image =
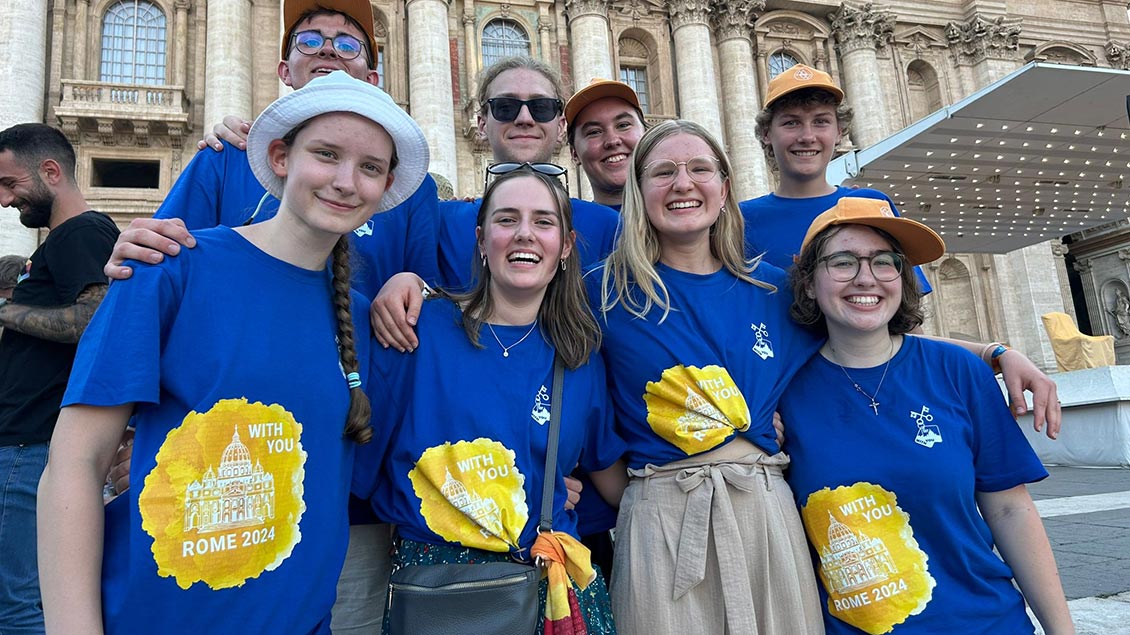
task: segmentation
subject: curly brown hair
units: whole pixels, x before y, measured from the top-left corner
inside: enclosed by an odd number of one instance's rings
[[[810,297],[819,264],[818,260],[831,238],[844,228],[853,225],[843,224],[830,226],[818,234],[800,254],[789,272],[790,283],[793,290],[794,299],[790,309],[790,315],[795,322],[823,335],[827,335],[827,327],[824,315],[814,297]],[[905,265],[901,279],[902,298],[899,306],[888,323],[888,332],[893,335],[908,333],[922,324],[924,317],[921,301],[921,292],[913,266]],[[905,252],[897,240],[887,232],[870,226],[855,225],[871,230],[891,245],[891,250],[906,259]]]

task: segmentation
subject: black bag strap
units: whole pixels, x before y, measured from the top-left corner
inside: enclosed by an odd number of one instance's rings
[[[554,361],[554,366],[548,437],[547,442],[545,470],[540,520],[539,525],[539,531],[552,531],[553,502],[555,489],[557,459],[559,442],[560,418],[562,407],[563,379],[564,369],[560,358],[555,352]]]

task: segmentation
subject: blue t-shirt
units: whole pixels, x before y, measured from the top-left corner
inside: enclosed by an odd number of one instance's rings
[[[482,199],[473,201],[447,201],[439,203],[439,265],[442,283],[445,287],[455,290],[468,290],[472,284],[472,268],[474,260],[479,257],[475,237],[476,222]],[[619,215],[606,206],[573,198],[571,202],[578,254],[582,268],[600,261],[610,253],[614,245],[618,229]]]
[[[384,283],[393,275],[402,271],[413,271],[430,283],[439,283],[436,248],[438,211],[437,186],[429,174],[408,200],[393,209],[375,215],[353,233],[353,287],[371,302]],[[223,152],[208,150],[198,152],[181,174],[155,214],[156,218],[181,218],[190,231],[222,225],[236,227],[247,224],[254,214],[253,222],[265,221],[277,214],[279,201],[265,191],[252,172],[245,151],[226,143]]]
[[[810,225],[815,218],[835,205],[838,200],[846,196],[876,199],[887,201],[897,216],[899,210],[887,195],[877,190],[864,188],[853,189],[840,186],[831,194],[819,197],[799,198],[780,197],[772,193],[739,203],[745,223],[746,243],[751,255],[764,254],[764,260],[784,270],[788,270],[792,265]],[[923,296],[933,290],[920,268],[915,267]]]
[[[536,329],[505,357],[490,330],[483,326],[478,349],[465,336],[456,306],[446,299],[425,301],[419,323],[421,346],[409,356],[390,349],[374,348],[372,372],[375,403],[381,404],[377,419],[386,422],[389,435],[359,449],[353,493],[370,498],[378,516],[398,525],[399,534],[408,539],[436,544],[451,543],[498,552],[528,550],[534,542],[540,514],[550,408],[562,407],[559,452],[555,489],[553,528],[576,536],[576,513],[564,509],[566,494],[563,477],[578,465],[589,472],[611,466],[624,452],[624,443],[615,434],[607,401],[603,363],[597,354],[583,367],[564,373],[563,404],[551,404],[554,350]],[[509,345],[524,337],[530,326],[493,326],[498,338]]]
[[[108,506],[103,565],[103,608],[107,634],[150,632],[158,625],[182,632],[230,632],[234,625],[249,633],[283,632],[298,633],[326,632],[348,537],[346,506],[355,445],[342,436],[350,397],[336,346],[336,326],[328,271],[307,271],[265,254],[228,227],[196,231],[197,247],[157,265],[136,264],[132,278],[114,282],[82,338],[63,405],[112,406],[136,402],[136,433],[130,473],[132,488]],[[365,300],[352,294],[358,355],[367,370],[370,337]]]
[[[780,412],[787,423],[788,449],[793,461],[787,476],[800,506],[821,585],[827,632],[835,634],[892,632],[898,634],[977,633],[1033,633],[1021,595],[1011,583],[1012,571],[994,552],[991,532],[976,507],[975,492],[1001,491],[1048,476],[1008,409],[991,372],[979,359],[954,345],[907,336],[889,365],[866,369],[842,369],[818,354],[800,371],[781,399]],[[876,399],[878,415],[853,385],[853,380]],[[878,394],[873,392],[886,372]]]
[[[740,280],[724,269],[706,276],[681,272],[660,264],[655,265],[669,292],[671,311],[660,325],[661,310],[653,308],[646,320],[634,317],[619,303],[605,314],[599,313],[602,267],[594,268],[586,277],[591,301],[604,333],[602,352],[608,369],[610,391],[619,432],[628,445],[627,463],[634,469],[650,464],[662,465],[720,447],[739,434],[772,455],[779,451],[771,421],[779,396],[795,372],[816,351],[821,341],[789,319],[790,291],[782,271],[763,262],[754,272],[754,277],[778,287],[776,293]]]

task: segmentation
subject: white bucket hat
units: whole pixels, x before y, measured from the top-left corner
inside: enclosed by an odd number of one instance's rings
[[[407,200],[422,183],[429,165],[429,152],[426,139],[418,124],[383,91],[377,87],[352,77],[343,71],[334,71],[328,75],[315,78],[302,88],[280,98],[268,106],[254,121],[247,140],[247,156],[254,175],[267,191],[277,198],[282,199],[283,180],[274,173],[269,164],[268,147],[273,140],[280,139],[299,124],[319,115],[335,112],[354,113],[369,119],[383,127],[393,140],[398,161],[393,173],[396,179],[385,192],[375,212],[387,211]]]

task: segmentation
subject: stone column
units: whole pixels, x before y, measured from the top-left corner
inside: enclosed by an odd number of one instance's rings
[[[176,0],[175,5],[175,60],[173,80],[172,84],[184,87],[187,83],[188,29],[188,16],[189,0]]]
[[[884,99],[885,91],[882,85],[877,49],[886,46],[893,39],[894,17],[888,11],[874,7],[869,3],[859,8],[845,2],[840,10],[828,16],[841,57],[846,99],[854,109],[854,120],[852,126],[852,136],[858,147],[864,148],[880,141],[890,133],[887,117],[888,107]]]
[[[951,22],[946,25],[945,33],[957,64],[972,67],[978,89],[993,83],[1019,67],[1022,62],[1018,45],[1019,36],[1021,31],[1021,20],[1000,16],[989,19],[978,14],[964,23]]]
[[[573,80],[576,88],[584,87],[594,78],[616,78],[612,65],[610,31],[607,15],[609,0],[565,0],[566,15],[571,34],[571,42],[573,66]]]
[[[756,18],[755,12],[764,9],[765,0],[715,0],[712,16],[718,45],[726,126],[727,149],[735,173],[730,178],[738,200],[745,200],[766,194],[771,190],[765,156],[756,135],[756,115],[761,109],[761,98],[759,94],[757,75],[753,62],[751,31]]]
[[[0,130],[19,123],[42,122],[44,117],[44,100],[48,60],[46,42],[48,7],[46,0],[28,0],[17,2],[8,2],[0,13],[0,40],[7,44],[0,48],[0,76],[4,77],[7,90],[0,91]],[[37,231],[25,228],[19,221],[16,209],[4,209],[0,214],[0,253],[31,255],[37,244]]]
[[[461,19],[464,30],[465,56],[465,82],[468,89],[468,94],[472,100],[477,96],[477,90],[476,81],[480,70],[479,66],[480,62],[478,52],[478,40],[474,4],[474,0],[464,0],[464,12]]]
[[[703,126],[724,143],[709,23],[711,8],[708,0],[667,0],[673,36],[681,118],[693,121]]]
[[[226,115],[235,115],[246,118],[253,118],[252,93],[252,40],[248,35],[252,33],[251,6],[249,0],[207,0],[206,64],[204,118],[204,130],[208,131]]]
[[[554,66],[554,57],[552,49],[551,32],[553,28],[552,22],[547,13],[539,16],[537,24],[537,29],[539,36],[541,56],[541,60],[550,66]]]
[[[88,53],[87,49],[88,39],[89,0],[76,0],[76,14],[74,30],[74,44],[71,68],[69,70],[68,79],[87,79],[85,72],[87,64]]]
[[[448,32],[448,2],[444,0],[407,0],[408,32],[412,35],[409,48],[409,101],[411,114],[423,130],[428,142],[431,155],[430,171],[443,175],[450,181],[454,190],[458,191],[458,170],[456,149],[450,48]]]
[[[1046,372],[1054,371],[1056,367],[1054,355],[1040,316],[1048,312],[1064,312],[1064,300],[1059,288],[1058,277],[1054,274],[1056,265],[1049,243],[1040,243],[1005,254],[992,256],[995,261],[1004,319],[1004,340],[1022,352],[1039,367]]]

